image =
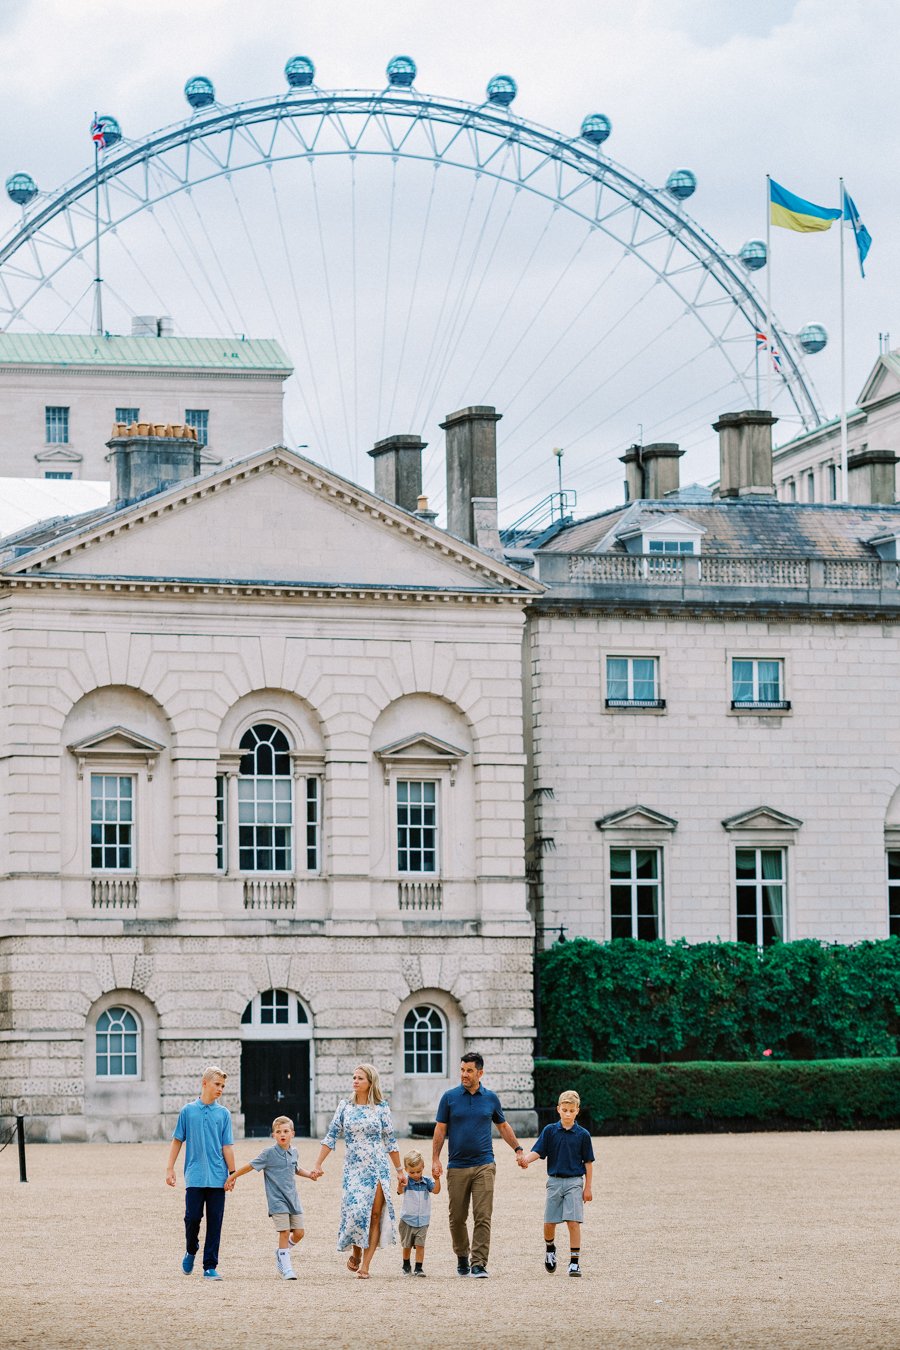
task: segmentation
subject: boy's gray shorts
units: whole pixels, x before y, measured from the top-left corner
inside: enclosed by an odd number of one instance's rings
[[[566,1221],[583,1222],[584,1213],[583,1192],[584,1176],[566,1177],[548,1176],[544,1222],[550,1224],[554,1224]]]
[[[400,1245],[404,1248],[420,1247],[424,1246],[428,1230],[428,1224],[417,1226],[409,1225],[402,1217],[399,1221],[399,1229]]]
[[[281,1212],[270,1215],[270,1218],[277,1231],[281,1232],[293,1229],[299,1229],[303,1227],[303,1214],[302,1209],[298,1212]]]

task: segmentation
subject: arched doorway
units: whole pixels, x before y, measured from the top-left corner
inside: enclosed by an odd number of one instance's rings
[[[289,990],[272,988],[257,995],[247,1004],[241,1019],[241,1104],[247,1137],[261,1137],[270,1135],[272,1120],[279,1115],[290,1116],[298,1135],[307,1136],[311,1131],[312,1075],[312,1021],[301,1000]]]

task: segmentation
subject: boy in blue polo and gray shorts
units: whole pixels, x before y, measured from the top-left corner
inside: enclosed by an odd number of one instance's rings
[[[317,1180],[317,1173],[300,1168],[297,1150],[293,1145],[294,1129],[292,1120],[286,1116],[279,1116],[273,1122],[272,1131],[273,1145],[262,1152],[248,1164],[235,1171],[226,1182],[225,1190],[232,1190],[238,1178],[254,1170],[262,1171],[269,1215],[279,1235],[279,1245],[276,1251],[276,1264],[278,1273],[285,1281],[298,1279],[291,1263],[291,1248],[298,1246],[304,1235],[302,1207],[297,1192],[295,1175],[313,1181]]]
[[[531,1151],[522,1155],[518,1160],[521,1167],[525,1168],[538,1158],[546,1158],[548,1169],[547,1192],[544,1219],[545,1271],[555,1273],[557,1265],[555,1234],[557,1223],[566,1222],[570,1241],[569,1276],[580,1277],[581,1224],[584,1216],[584,1202],[592,1201],[592,1167],[594,1156],[590,1133],[576,1122],[580,1106],[580,1097],[576,1091],[565,1091],[560,1095],[557,1108],[560,1120],[545,1127]]]

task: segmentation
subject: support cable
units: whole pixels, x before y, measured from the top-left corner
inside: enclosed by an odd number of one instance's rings
[[[410,323],[417,294],[423,256],[428,234],[428,228],[435,196],[438,169],[436,164],[432,172],[432,179],[421,233],[405,322],[403,328],[400,352],[396,367],[394,386],[388,417],[388,428],[393,425],[393,415],[401,377],[404,372],[404,361],[410,327]]]
[[[340,356],[332,293],[328,266],[317,186],[312,158],[307,160],[310,173],[310,178],[315,211],[318,239],[323,271],[326,297],[328,301],[332,342],[336,366],[339,394],[346,437],[349,444],[350,432],[347,414],[347,404],[344,386],[343,371]]]

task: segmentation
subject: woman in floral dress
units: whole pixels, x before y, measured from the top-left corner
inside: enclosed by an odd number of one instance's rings
[[[388,1158],[393,1163],[399,1183],[406,1180],[395,1138],[389,1106],[382,1096],[378,1073],[372,1065],[362,1064],[354,1070],[351,1096],[339,1104],[321,1147],[313,1172],[321,1175],[323,1163],[341,1135],[345,1138],[346,1150],[342,1186],[341,1214],[337,1250],[353,1249],[346,1265],[361,1278],[369,1279],[369,1267],[377,1246],[396,1242],[395,1218],[390,1196],[390,1177]]]

